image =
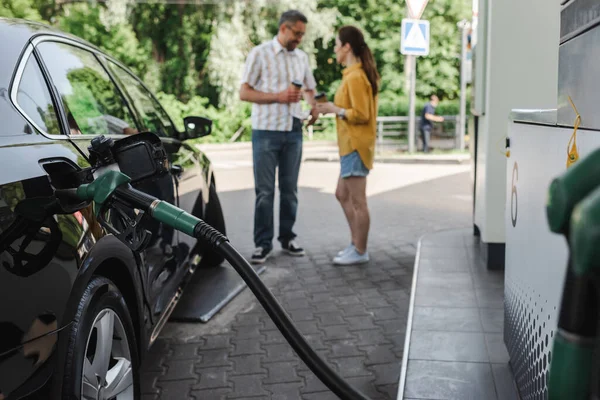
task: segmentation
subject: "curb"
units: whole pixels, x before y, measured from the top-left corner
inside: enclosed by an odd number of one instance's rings
[[[401,367],[399,376],[398,389],[396,400],[403,400],[406,383],[406,378],[408,363],[411,340],[412,332],[412,327],[414,311],[416,295],[416,291],[421,253],[422,241],[425,237],[432,233],[428,233],[421,236],[418,240],[414,263],[408,314],[407,322]]]
[[[429,232],[422,235],[418,239],[413,270],[409,306],[403,352],[400,374],[399,375],[397,396],[395,400],[404,400],[404,393],[406,386],[406,378],[408,367],[408,363],[410,355],[410,349],[412,334],[412,328],[414,316],[414,312],[416,297],[416,290],[418,282],[419,267],[421,259],[422,245],[423,240],[432,235],[443,232],[453,231],[464,228],[446,228]]]
[[[203,151],[207,150],[212,151],[248,150],[251,149],[252,143],[248,141],[249,142],[225,143],[214,143],[196,144],[195,146],[199,149]],[[324,147],[333,147],[337,148],[337,142],[333,141],[313,141],[303,140],[303,147],[307,148]]]

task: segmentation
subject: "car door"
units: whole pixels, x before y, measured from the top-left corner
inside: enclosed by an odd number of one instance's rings
[[[7,42],[0,46],[0,52],[11,61],[0,62],[0,80],[16,76],[9,92],[0,97],[0,240],[0,357],[0,398],[20,398],[43,384],[50,376],[56,356],[57,333],[71,322],[64,314],[78,269],[80,252],[90,238],[77,218],[77,213],[58,213],[52,206],[52,191],[46,175],[38,161],[51,157],[62,157],[77,165],[79,153],[68,141],[45,138],[40,132],[57,137],[61,134],[58,114],[39,65],[29,48],[24,52],[23,63],[19,65],[19,57],[12,55]]]
[[[179,133],[169,116],[153,95],[138,78],[117,63],[109,59],[105,59],[106,65],[125,94],[143,129],[155,132],[159,135],[170,157],[172,165],[176,168],[174,176],[177,192],[177,205],[185,211],[199,215],[203,215],[202,211],[193,209],[203,206],[208,199],[199,198],[199,194],[208,194],[207,182],[210,180],[202,173],[208,170],[205,160],[199,157],[199,152],[183,141],[179,140]],[[196,244],[196,240],[184,234],[180,234],[178,252],[180,264],[183,268],[188,260],[188,256]]]
[[[135,134],[143,129],[125,98],[99,59],[99,53],[80,44],[66,40],[47,39],[39,42],[36,47],[46,67],[49,76],[59,95],[69,123],[70,136],[86,154],[92,137],[103,134],[118,140],[128,134]],[[151,243],[143,253],[144,267],[142,274],[154,317],[158,317],[166,308],[175,294],[178,284],[178,261],[174,250],[178,242],[178,233],[171,228],[159,222],[148,221],[145,227],[152,235]],[[175,190],[172,175],[167,175],[155,181],[136,184],[137,188],[156,197],[175,204]]]

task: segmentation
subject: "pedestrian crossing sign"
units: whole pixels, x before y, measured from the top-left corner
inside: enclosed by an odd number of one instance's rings
[[[425,56],[429,54],[430,36],[430,28],[429,21],[425,20],[403,19],[402,21],[401,36],[401,53],[404,55],[410,55]]]

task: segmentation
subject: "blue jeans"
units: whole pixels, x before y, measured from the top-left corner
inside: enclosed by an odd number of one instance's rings
[[[279,166],[278,177],[280,196],[280,213],[279,234],[278,239],[283,245],[296,237],[293,228],[295,223],[298,203],[297,184],[302,155],[302,124],[300,120],[294,118],[293,126],[291,131],[276,131],[252,130],[253,163],[254,167],[255,193],[254,240],[255,246],[271,250],[274,233],[274,217],[275,171]]]
[[[429,151],[429,145],[431,133],[431,128],[430,126],[426,126],[424,127],[420,127],[421,138],[423,142],[423,152],[426,152],[425,153]]]

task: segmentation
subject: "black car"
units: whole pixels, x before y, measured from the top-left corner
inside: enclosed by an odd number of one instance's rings
[[[143,251],[133,251],[99,224],[92,206],[57,213],[52,206],[53,186],[77,169],[89,167],[88,158],[91,140],[101,135],[115,140],[148,131],[159,137],[168,155],[169,173],[154,181],[139,183],[136,188],[169,202],[205,220],[223,233],[225,228],[211,163],[205,155],[184,140],[210,133],[210,121],[197,117],[186,118],[185,131],[179,131],[151,92],[140,80],[118,61],[86,42],[44,25],[20,20],[0,19],[0,399],[38,398],[43,399],[139,399],[139,369],[142,359],[173,311],[191,274],[198,268],[209,268],[223,261],[203,244],[162,224],[146,222],[144,228],[151,232],[150,242]]]

